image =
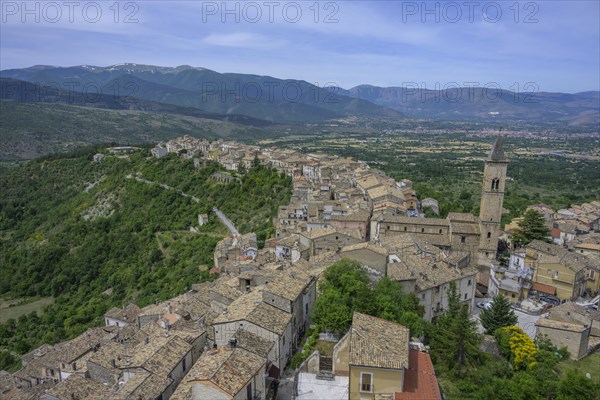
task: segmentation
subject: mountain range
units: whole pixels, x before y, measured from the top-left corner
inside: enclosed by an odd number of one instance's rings
[[[581,92],[576,94],[526,91],[515,92],[492,87],[458,87],[449,89],[435,90],[401,87],[379,87],[368,85],[360,85],[348,90],[338,89],[340,94],[367,100],[379,105],[391,108],[412,117],[451,120],[495,120],[555,122],[563,122],[570,125],[600,124],[600,91]]]
[[[336,87],[319,87],[302,80],[282,79],[266,76],[232,73],[220,73],[207,69],[188,66],[164,67],[128,63],[104,67],[86,65],[70,67],[40,66],[0,71],[2,82],[1,98],[27,102],[35,101],[35,88],[16,82],[23,81],[44,88],[38,92],[60,92],[60,96],[51,98],[56,102],[117,109],[122,108],[176,113],[257,125],[273,123],[296,124],[318,123],[352,117],[397,120],[407,118],[421,118],[443,120],[518,121],[545,123],[549,122],[575,126],[600,124],[600,91],[591,91],[572,94],[541,92],[516,92],[491,88],[455,88],[443,90],[415,89],[403,87],[379,87],[363,84],[347,90]],[[38,96],[40,101],[48,101],[48,96]]]
[[[383,118],[403,118],[402,114],[395,110],[353,97],[335,94],[328,90],[300,80],[284,80],[266,76],[239,74],[221,74],[207,69],[184,66],[170,68],[131,64],[122,64],[109,67],[81,66],[67,67],[36,66],[29,68],[0,71],[0,78],[10,78],[70,92],[85,92],[84,98],[104,104],[106,96],[113,96],[121,102],[132,102],[140,100],[202,110],[208,113],[228,115],[243,115],[271,122],[284,123],[314,123],[353,116]],[[8,87],[4,92],[16,90]]]

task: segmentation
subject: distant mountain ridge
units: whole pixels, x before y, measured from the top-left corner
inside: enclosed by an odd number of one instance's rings
[[[116,110],[129,110],[154,112],[171,114],[238,123],[239,124],[261,127],[271,125],[269,121],[262,120],[239,114],[222,114],[206,112],[197,108],[177,106],[170,104],[161,103],[130,96],[117,96],[108,94],[88,93],[72,90],[72,87],[66,90],[60,88],[54,85],[42,85],[11,78],[0,78],[0,100],[10,100],[22,103],[51,103]]]
[[[402,87],[380,87],[368,85],[359,85],[348,90],[336,89],[340,94],[363,99],[401,112],[411,117],[452,120],[479,120],[546,121],[564,122],[571,125],[600,123],[600,91],[579,92],[574,94],[542,92],[523,92],[519,93],[500,89],[477,87],[466,87],[440,90],[417,89]]]
[[[325,88],[321,88],[304,81],[245,74],[223,74],[206,69],[187,66],[171,67],[163,67],[135,64],[119,64],[114,66],[100,67],[87,65],[70,67],[36,66],[30,68],[6,70],[0,71],[0,77],[16,79],[33,83],[56,86],[61,88],[94,93],[111,94],[121,97],[131,97],[160,103],[199,109],[209,113],[226,114],[237,114],[278,123],[316,123],[334,119],[350,117],[403,118],[402,113],[358,98],[335,94]]]
[[[63,90],[86,91],[91,94],[100,92],[104,95],[149,102],[155,107],[159,105],[175,107],[171,112],[183,111],[180,106],[188,110],[183,113],[188,116],[191,110],[201,110],[205,113],[219,115],[238,115],[275,123],[294,124],[320,123],[332,120],[351,117],[399,120],[405,118],[420,118],[440,120],[505,121],[581,126],[600,125],[600,91],[588,91],[570,94],[542,92],[530,93],[479,87],[437,90],[361,85],[348,89],[335,87],[322,88],[301,80],[275,78],[268,76],[234,73],[221,73],[204,68],[186,65],[167,67],[130,63],[125,63],[105,67],[86,65],[67,67],[40,65],[27,68],[0,71],[0,76],[45,85],[60,86]]]

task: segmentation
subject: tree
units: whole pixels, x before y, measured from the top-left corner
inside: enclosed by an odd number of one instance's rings
[[[494,297],[494,298],[489,309],[484,309],[481,313],[480,317],[481,323],[487,334],[494,334],[497,329],[507,326],[516,325],[518,320],[511,305],[510,301],[503,296],[499,294]]]
[[[21,366],[21,362],[20,358],[14,356],[8,351],[0,350],[0,370],[5,370],[10,372],[14,372],[18,370]]]
[[[325,330],[343,333],[351,324],[352,313],[356,311],[402,324],[410,329],[411,335],[423,336],[430,326],[421,318],[424,312],[423,308],[414,294],[404,293],[400,284],[385,277],[380,280],[373,289],[367,274],[361,264],[355,261],[343,259],[330,266],[324,273],[325,280],[319,284],[320,295],[317,300],[313,314],[313,320],[320,330]]]
[[[518,223],[519,229],[513,234],[513,238],[516,243],[522,246],[528,244],[534,240],[548,241],[547,237],[549,236],[550,232],[548,228],[545,224],[546,220],[543,215],[538,210],[530,209],[525,212],[522,220]]]
[[[559,400],[563,400],[596,399],[600,397],[600,385],[595,383],[590,379],[587,378],[573,369],[569,369],[566,374],[566,375],[560,382],[556,399]]]
[[[326,331],[340,333],[344,333],[350,326],[352,319],[352,311],[346,303],[338,291],[332,288],[326,288],[316,301],[313,313],[313,321],[320,331]]]
[[[458,377],[462,375],[465,367],[476,364],[480,357],[479,345],[481,341],[476,322],[471,319],[467,304],[460,304],[460,298],[453,281],[448,290],[448,308],[443,315],[439,317],[432,333],[431,342],[432,353],[437,361],[442,362],[449,370],[454,370],[454,374]]]

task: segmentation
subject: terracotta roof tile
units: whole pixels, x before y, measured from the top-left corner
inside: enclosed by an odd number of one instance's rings
[[[405,372],[405,379],[403,392],[395,392],[395,400],[441,400],[441,395],[430,356],[426,353],[411,349],[409,352],[409,367]]]
[[[350,365],[395,369],[399,369],[408,367],[408,353],[409,329],[399,324],[356,312],[354,312],[350,335]]]

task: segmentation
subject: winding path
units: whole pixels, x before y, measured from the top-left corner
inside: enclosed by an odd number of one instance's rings
[[[233,224],[220,210],[213,206],[212,210],[227,227],[231,232],[234,237],[240,235],[238,231]]]
[[[200,203],[200,201],[197,197],[191,196],[186,193],[182,191],[165,184],[161,183],[158,183],[141,178],[139,175],[136,175],[135,178],[136,181],[148,184],[156,184],[161,187],[168,190],[173,190],[177,192],[179,194],[184,197],[188,197],[193,201],[196,203]],[[128,174],[125,179],[132,179],[133,175],[132,174]]]
[[[182,191],[165,184],[143,179],[139,174],[135,176],[135,180],[139,182],[152,185],[156,184],[165,189],[170,190],[174,190],[179,194],[184,197],[188,197],[196,203],[201,203],[197,197],[191,196],[186,193]],[[217,208],[213,206],[212,210],[218,217],[226,226],[230,231],[234,237],[240,235],[238,231],[235,227],[233,223],[228,219],[224,213]],[[130,179],[134,178],[132,174],[128,174],[125,179]]]

